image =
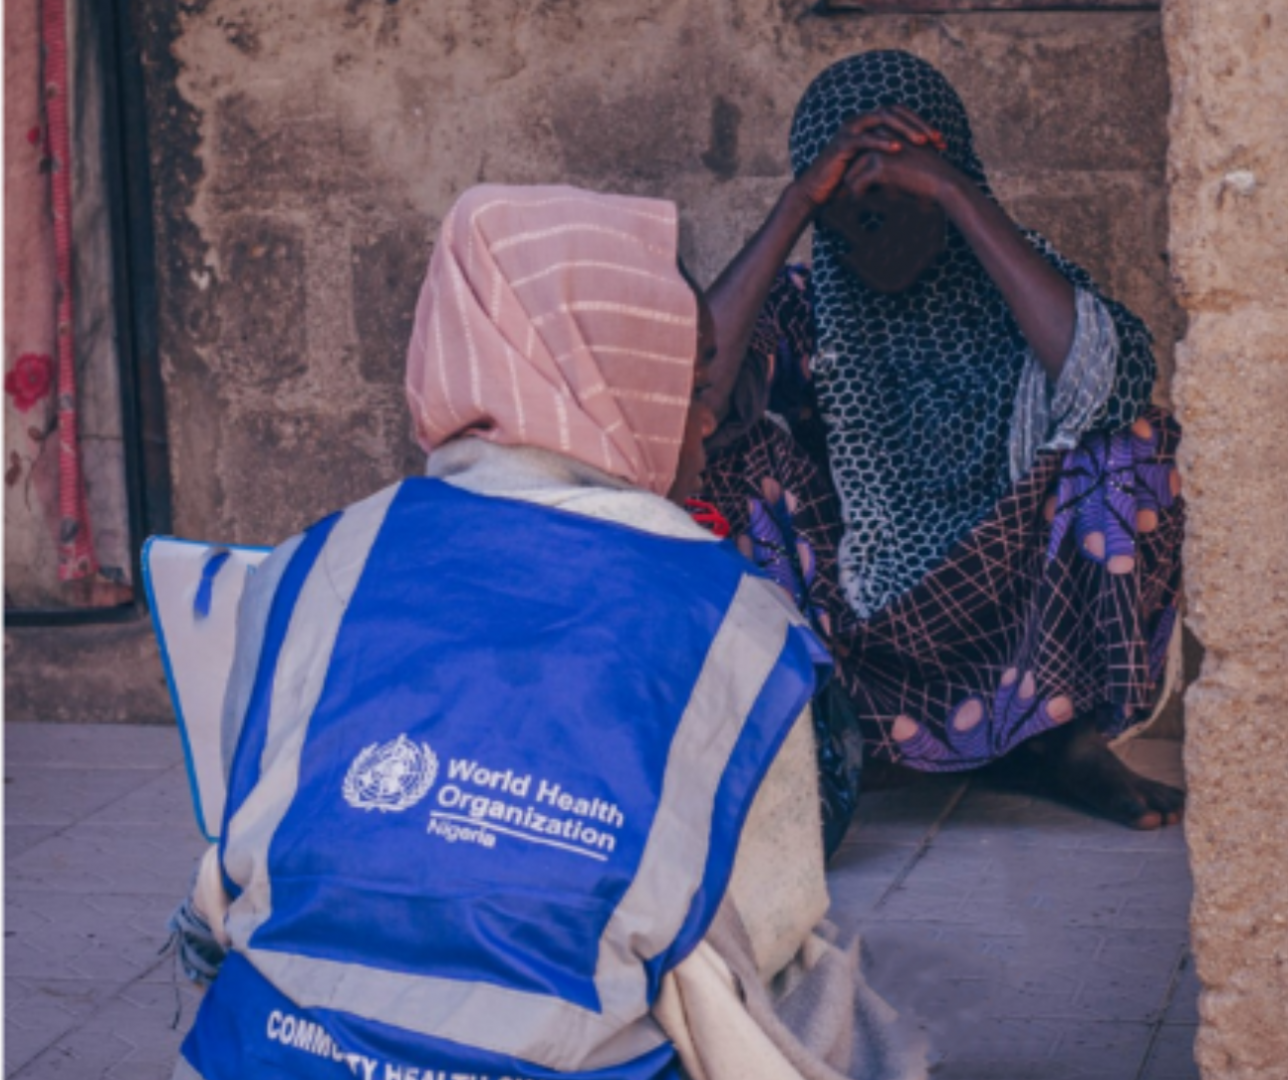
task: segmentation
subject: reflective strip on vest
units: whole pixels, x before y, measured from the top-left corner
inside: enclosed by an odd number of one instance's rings
[[[335,1064],[374,1031],[403,1033],[393,1057],[409,1062],[468,1047],[479,1066],[581,1074],[656,1075],[668,1048],[648,1012],[662,975],[699,940],[724,894],[743,818],[779,745],[810,695],[821,650],[781,592],[717,545],[658,537],[526,504],[473,496],[434,481],[407,481],[356,505],[300,544],[279,586],[237,756],[223,836],[223,870],[239,892],[228,921],[240,994],[211,993],[202,1011],[235,1008],[258,994],[257,978],[326,1031]],[[203,1059],[200,1016],[189,1059]]]

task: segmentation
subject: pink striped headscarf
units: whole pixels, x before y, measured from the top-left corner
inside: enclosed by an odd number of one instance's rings
[[[419,442],[428,451],[467,433],[506,445],[528,445],[562,453],[664,496],[672,484],[691,396],[697,333],[697,306],[694,294],[677,269],[677,213],[670,202],[592,193],[568,187],[478,186],[461,195],[446,219],[420,296],[408,359],[406,388]]]

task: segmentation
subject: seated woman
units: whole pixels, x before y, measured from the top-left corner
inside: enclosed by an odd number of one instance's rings
[[[860,54],[831,66],[814,81],[798,106],[790,135],[794,179],[764,224],[709,292],[720,347],[711,401],[721,419],[702,497],[744,549],[783,582],[830,640],[869,755],[924,771],[967,770],[1022,748],[1081,802],[1121,823],[1147,829],[1180,820],[1182,792],[1135,775],[1112,754],[1107,741],[1146,718],[1155,704],[1176,615],[1184,511],[1173,461],[1180,432],[1169,416],[1149,403],[1155,370],[1147,328],[1037,235],[1017,228],[998,205],[975,151],[965,108],[949,83],[929,64],[901,51]],[[815,222],[812,270],[779,268],[809,223]]]
[[[462,196],[446,219],[419,302],[406,387],[430,478],[407,480],[323,520],[275,550],[246,587],[225,714],[229,798],[221,835],[178,918],[186,959],[212,977],[175,1077],[615,1077],[709,1076],[711,1080],[844,1074],[895,1078],[918,1072],[884,1040],[885,1010],[861,988],[854,954],[817,927],[826,907],[808,703],[826,653],[779,591],[667,501],[692,493],[714,421],[699,400],[713,346],[709,312],[678,269],[676,208],[667,203],[556,188],[476,188]],[[771,981],[791,1006],[780,1016]]]

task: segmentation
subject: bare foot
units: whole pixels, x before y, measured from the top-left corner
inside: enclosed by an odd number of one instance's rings
[[[1081,717],[1071,723],[1032,740],[1035,759],[1044,763],[1050,779],[1069,797],[1109,819],[1132,828],[1150,830],[1179,823],[1183,817],[1185,797],[1184,792],[1169,785],[1148,779],[1132,771],[1110,750],[1107,739],[1095,728],[1094,717]]]

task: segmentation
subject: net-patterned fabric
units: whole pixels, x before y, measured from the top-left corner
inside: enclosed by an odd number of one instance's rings
[[[689,502],[695,518],[720,536],[730,538],[741,552],[787,592],[832,651],[854,623],[838,583],[835,551],[841,527],[836,500],[825,474],[783,426],[763,418],[750,424],[705,475],[703,499]],[[856,768],[862,751],[856,744],[855,720],[850,695],[830,684],[814,699],[812,713],[818,762],[825,851],[830,855],[841,840],[856,808],[859,788]],[[783,358],[790,362],[803,355],[797,347],[808,339],[797,337],[782,346]],[[778,319],[793,320],[791,299],[773,309]],[[763,349],[777,350],[775,332],[759,340]],[[796,380],[782,372],[773,385]],[[796,417],[807,426],[809,417]]]
[[[912,287],[895,296],[868,289],[841,263],[845,243],[822,226],[814,229],[813,282],[818,347],[810,362],[844,528],[839,553],[841,581],[854,611],[868,619],[896,600],[942,563],[951,547],[980,523],[1011,486],[1009,443],[1016,396],[1030,351],[1005,301],[962,235],[950,225],[944,251]],[[886,105],[905,104],[947,136],[947,159],[992,198],[962,102],[947,80],[926,62],[901,51],[875,51],[848,58],[825,70],[810,86],[797,109],[791,135],[792,164],[798,175],[812,162],[845,119]],[[1099,299],[1113,322],[1119,347],[1112,391],[1087,429],[1112,431],[1131,423],[1149,402],[1155,370],[1148,330],[1129,310],[1101,296],[1089,276],[1034,233],[1025,233],[1038,251],[1076,286]]]
[[[835,554],[841,523],[826,471],[768,418],[709,463],[703,498],[717,508],[739,548],[784,585],[805,611],[828,627],[839,679],[855,706],[867,753],[926,771],[956,771],[982,766],[1029,738],[1076,716],[1095,715],[1100,729],[1113,736],[1147,717],[1155,703],[1178,610],[1184,513],[1174,466],[1180,429],[1164,411],[1150,407],[1132,428],[1089,434],[1074,451],[1041,453],[1037,462],[924,579],[871,619],[857,620],[837,585]],[[1103,536],[1103,555],[1087,550],[1096,535]]]

